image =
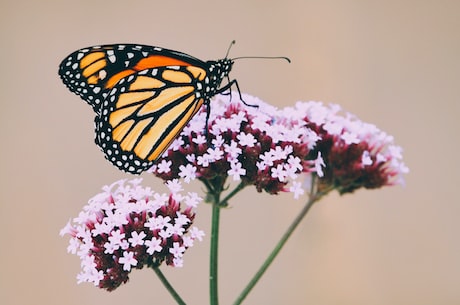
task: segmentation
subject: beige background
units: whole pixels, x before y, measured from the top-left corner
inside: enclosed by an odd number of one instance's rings
[[[291,1],[30,1],[2,0],[0,4],[1,44],[0,69],[0,138],[1,148],[0,169],[0,304],[132,304],[174,304],[151,270],[133,272],[130,283],[109,294],[88,284],[76,285],[75,277],[79,269],[79,258],[66,253],[67,238],[60,238],[58,232],[101,187],[125,176],[105,161],[93,142],[93,115],[91,109],[62,85],[57,74],[58,63],[68,54],[79,48],[101,43],[134,42],[176,49],[204,59],[223,58],[230,40],[237,39],[230,56],[257,55],[285,55],[292,59],[292,65],[279,61],[244,60],[236,63],[231,76],[238,79],[242,90],[281,108],[298,100],[320,100],[338,103],[367,122],[372,122],[395,137],[397,144],[403,146],[405,160],[410,169],[406,186],[367,191],[341,197],[334,193],[315,206],[266,275],[248,298],[246,304],[364,304],[369,305],[460,304],[460,206],[458,196],[459,171],[460,25],[460,6],[458,1]],[[232,208],[223,212],[221,245],[220,292],[222,304],[230,304],[262,261],[302,205],[289,195],[270,196],[248,189],[232,201]],[[187,252],[184,269],[165,268],[165,272],[189,305],[208,303],[207,272],[208,239]],[[201,205],[196,224],[209,233],[209,206]],[[159,180],[152,177],[145,181],[159,191],[165,191]],[[190,187],[200,191],[201,185]]]

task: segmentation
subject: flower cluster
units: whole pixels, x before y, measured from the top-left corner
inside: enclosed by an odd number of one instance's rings
[[[234,95],[230,101],[228,96],[218,95],[211,102],[211,106],[207,129],[205,128],[206,122],[206,109],[197,114],[152,169],[155,175],[165,180],[181,178],[188,182],[196,178],[209,181],[218,177],[222,182],[228,177],[245,185],[254,185],[259,192],[265,191],[271,194],[276,194],[281,191],[292,191],[296,197],[303,193],[299,180],[302,173],[310,173],[316,171],[315,164],[322,164],[322,159],[309,160],[307,157],[319,139],[318,135],[307,127],[306,123],[300,120],[293,121],[281,111],[249,95],[243,95],[243,99],[246,105]]]
[[[321,190],[337,189],[341,194],[353,191],[361,187],[374,188],[402,182],[402,174],[409,171],[402,161],[401,148],[393,144],[393,138],[380,130],[374,125],[365,123],[348,113],[340,114],[340,108],[336,105],[326,106],[319,102],[297,102],[295,106],[278,109],[248,95],[243,95],[244,102],[255,107],[246,105],[234,95],[230,102],[228,97],[220,95],[212,100],[208,128],[205,130],[206,118],[205,109],[193,118],[189,124],[152,168],[153,173],[164,180],[183,178],[186,183],[196,178],[209,181],[219,176],[223,182],[229,176],[245,185],[254,185],[259,192],[263,190],[271,194],[276,194],[281,191],[291,191],[297,199],[305,191],[300,179],[302,173],[314,173],[320,178],[318,182]]]
[[[177,192],[180,188],[177,183],[171,184],[171,195],[154,193],[150,188],[140,186],[141,178],[128,181],[121,180],[103,188],[103,192],[90,199],[82,212],[61,230],[61,235],[68,234],[72,237],[67,251],[78,255],[81,259],[82,272],[77,276],[78,282],[91,282],[95,285],[110,291],[129,280],[128,275],[133,268],[141,269],[144,265],[151,267],[157,267],[163,262],[171,266],[180,267],[183,263],[183,255],[186,249],[192,246],[195,239],[202,240],[204,233],[192,225],[195,214],[193,210],[202,199],[194,192],[184,196]],[[179,202],[185,202],[186,208],[182,210]]]
[[[297,102],[295,107],[285,109],[294,117],[305,122],[308,127],[316,132],[321,137],[316,146],[311,152],[310,159],[320,155],[324,161],[325,166],[319,180],[319,188],[324,190],[331,189],[336,189],[342,194],[351,192],[362,187],[370,189],[395,184],[403,184],[402,174],[408,173],[408,169],[402,161],[402,148],[393,144],[393,137],[378,129],[375,125],[363,122],[348,112],[342,115],[339,105],[332,105],[326,106],[319,102]]]
[[[349,113],[343,113],[338,105],[324,105],[319,102],[297,102],[294,107],[278,109],[248,95],[241,96],[244,102],[233,95],[233,99],[220,94],[213,99],[208,118],[206,109],[202,109],[190,122],[166,152],[156,162],[150,171],[165,181],[171,194],[154,193],[150,188],[140,186],[141,179],[121,180],[103,188],[103,192],[90,199],[82,212],[61,230],[61,235],[68,234],[72,237],[67,251],[80,256],[82,270],[77,277],[79,282],[91,282],[98,287],[111,291],[129,280],[128,276],[132,269],[139,269],[145,266],[156,268],[162,264],[177,267],[182,266],[184,253],[197,239],[201,241],[204,233],[192,225],[195,215],[194,209],[202,199],[195,193],[182,194],[181,177],[186,183],[197,178],[206,185],[209,195],[214,195],[215,203],[222,206],[244,186],[254,185],[259,192],[265,191],[271,194],[291,191],[296,199],[306,191],[302,178],[314,176],[318,179],[305,179],[317,183],[311,189],[309,205],[333,189],[341,194],[350,193],[360,188],[378,188],[383,186],[403,183],[402,175],[409,172],[402,159],[402,148],[393,144],[393,138],[373,125],[363,122]],[[240,183],[222,202],[220,196],[229,178]],[[211,239],[211,247],[218,244]]]

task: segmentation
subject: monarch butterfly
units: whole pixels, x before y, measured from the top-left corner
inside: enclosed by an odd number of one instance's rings
[[[239,89],[236,79],[230,80],[228,76],[233,64],[233,59],[226,58],[215,61],[203,61],[181,52],[152,46],[128,44],[114,44],[110,45],[93,46],[75,51],[62,61],[59,68],[59,74],[64,84],[73,92],[78,95],[90,105],[96,113],[95,122],[95,141],[110,162],[123,171],[135,174],[139,174],[152,166],[155,160],[161,156],[203,104],[207,105],[207,113],[209,117],[209,104],[212,97],[227,90],[234,85]],[[228,83],[221,87],[221,83],[224,78],[228,78]]]

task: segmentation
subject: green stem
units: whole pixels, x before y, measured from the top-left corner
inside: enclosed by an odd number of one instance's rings
[[[233,304],[236,305],[240,305],[262,276],[274,260],[293,232],[299,224],[315,202],[319,200],[325,193],[314,193],[314,189],[315,179],[312,179],[312,182],[310,196],[308,201],[304,207],[293,221],[270,254],[245,288],[241,293]]]
[[[177,304],[182,305],[186,305],[186,304],[179,295],[166,278],[159,268],[159,266],[155,266],[157,267],[152,267],[154,271],[157,275],[160,280],[171,295],[177,303]]]
[[[228,201],[241,190],[246,186],[246,184],[242,182],[229,193],[225,198],[221,200],[219,205],[222,206],[226,206],[228,205]]]
[[[212,186],[208,181],[209,180],[204,179],[200,179],[200,182],[201,180],[207,189],[207,192],[213,194],[214,194],[214,190]]]
[[[218,305],[218,248],[219,234],[220,212],[221,205],[220,198],[225,180],[222,180],[218,177],[215,179],[210,180],[204,179],[201,180],[204,184],[207,190],[207,194],[208,202],[211,202],[212,206],[211,236],[210,239],[210,256],[209,281],[209,287],[210,305]]]
[[[210,252],[210,275],[209,279],[210,283],[210,305],[218,305],[219,301],[218,300],[218,247],[219,231],[220,211],[221,207],[219,206],[218,202],[213,202],[212,209],[212,225],[211,229]]]

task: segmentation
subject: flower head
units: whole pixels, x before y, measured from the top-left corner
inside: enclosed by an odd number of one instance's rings
[[[336,189],[342,194],[351,192],[362,187],[370,189],[390,185],[403,183],[402,175],[409,171],[402,160],[401,148],[393,144],[393,138],[380,130],[374,125],[363,122],[350,113],[340,114],[340,107],[333,105],[326,106],[318,102],[298,102],[291,111],[299,120],[303,120],[307,126],[316,132],[321,137],[315,148],[310,152],[309,159],[321,158],[320,163],[315,164],[322,169],[316,168],[319,178],[319,187],[324,190],[329,189]]]
[[[204,233],[192,225],[195,215],[192,208],[196,206],[201,200],[196,193],[190,193],[179,197],[187,203],[185,209],[181,209],[181,205],[177,200],[177,192],[182,189],[175,184],[174,192],[169,195],[155,193],[149,188],[140,186],[141,178],[128,181],[122,180],[103,188],[103,192],[93,197],[83,209],[79,216],[61,230],[61,235],[68,234],[72,237],[68,248],[68,252],[79,255],[82,261],[82,270],[77,277],[79,282],[91,282],[95,285],[110,291],[128,281],[128,274],[134,268],[140,269],[145,265],[150,267],[159,265],[163,262],[171,266],[182,266],[184,253],[186,249],[192,246],[195,239],[201,240]]]
[[[258,107],[245,106],[234,94],[231,100],[226,96],[219,95],[211,103],[210,115],[208,123],[208,132],[206,136],[206,108],[197,114],[170,147],[157,162],[153,169],[154,174],[165,180],[183,178],[186,183],[197,178],[201,180],[211,180],[217,178],[224,182],[230,175],[232,180],[239,181],[245,185],[254,185],[259,192],[265,191],[271,194],[276,194],[281,191],[290,192],[294,189],[287,185],[301,179],[300,174],[315,172],[314,161],[307,159],[308,155],[318,139],[316,133],[307,127],[305,122],[301,120],[292,121],[284,112],[248,95],[243,95],[244,102]],[[296,187],[295,194],[300,194]]]
[[[380,130],[374,125],[363,122],[349,113],[342,114],[339,105],[326,106],[319,102],[299,102],[293,107],[278,109],[248,95],[242,95],[245,102],[256,107],[245,105],[235,97],[230,101],[225,96],[219,95],[212,100],[208,128],[209,134],[205,134],[206,113],[205,109],[195,116],[169,149],[163,155],[152,169],[153,173],[165,180],[181,178],[188,182],[197,178],[209,181],[218,177],[224,182],[228,177],[245,185],[254,185],[259,192],[264,191],[274,195],[282,191],[293,192],[295,199],[304,193],[301,174],[316,174],[319,178],[318,183],[322,191],[337,189],[341,194],[351,192],[359,188],[377,188],[382,186],[403,183],[402,175],[409,171],[402,161],[401,148],[393,144],[393,138]]]

